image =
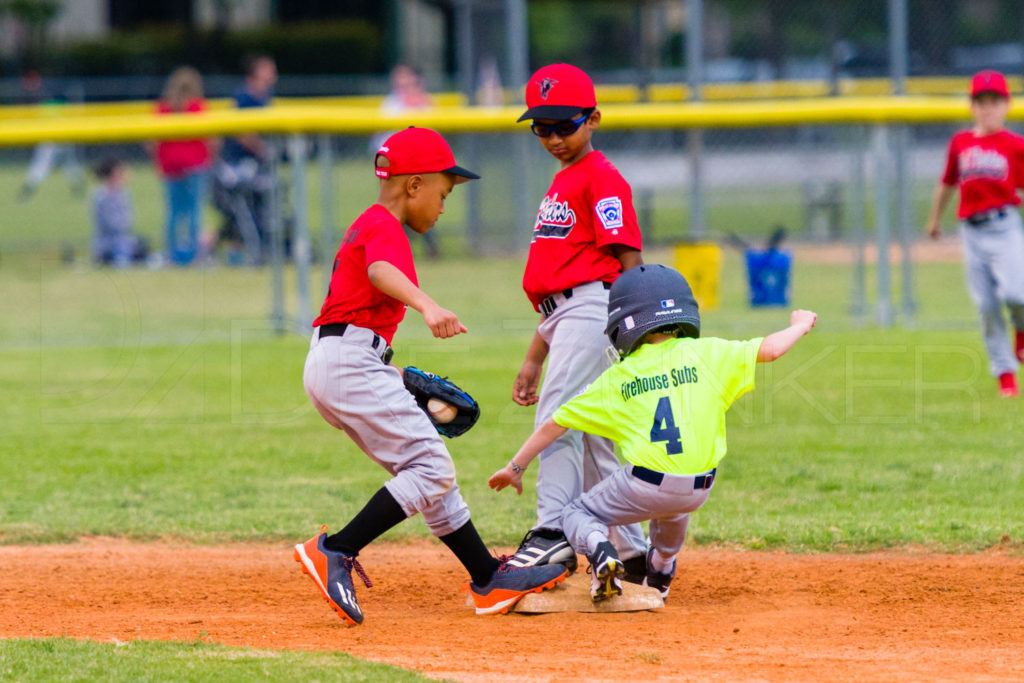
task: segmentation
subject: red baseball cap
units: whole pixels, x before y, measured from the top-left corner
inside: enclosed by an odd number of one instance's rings
[[[1010,98],[1009,91],[1006,79],[1004,75],[998,71],[986,70],[978,73],[972,78],[970,92],[971,97],[973,98],[983,93],[993,93],[1002,97]]]
[[[452,150],[443,137],[432,129],[411,126],[395,133],[385,140],[375,155],[375,172],[378,178],[386,179],[393,176],[445,172],[457,176],[456,184],[481,177],[456,164]],[[388,165],[381,167],[376,164],[381,156],[388,161]]]
[[[525,88],[525,98],[528,109],[517,121],[539,118],[543,119],[562,120],[574,117],[582,110],[596,108],[596,97],[593,83],[584,71],[570,64],[558,63],[546,66],[535,72],[530,78]]]

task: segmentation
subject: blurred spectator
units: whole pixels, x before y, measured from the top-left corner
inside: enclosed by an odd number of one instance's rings
[[[425,109],[433,106],[433,101],[424,86],[421,74],[411,66],[404,64],[397,64],[390,72],[390,90],[381,103],[381,111],[390,115],[396,115],[409,110]],[[433,230],[422,235],[428,258],[436,258],[440,257],[440,250]],[[381,144],[395,131],[389,131],[376,134],[371,139],[371,154],[376,154]],[[406,231],[410,236],[414,235],[407,227]]]
[[[165,225],[167,258],[177,265],[188,265],[194,260],[198,249],[203,209],[207,195],[212,143],[209,139],[167,140],[158,142],[153,152],[157,166],[164,183],[166,199],[166,221]],[[157,107],[157,114],[201,112],[208,108],[203,93],[201,76],[193,67],[180,67],[170,74]],[[185,223],[186,233],[182,233],[179,226]]]
[[[481,106],[492,107],[502,106],[505,102],[505,97],[496,60],[490,55],[481,60],[478,72],[478,81],[475,96],[477,105]]]
[[[220,239],[230,244],[233,253],[228,255],[231,262],[237,261],[239,248],[245,250],[249,262],[258,263],[263,260],[268,221],[269,197],[273,182],[268,163],[269,144],[257,134],[246,134],[226,139],[221,154],[221,159],[214,172],[214,203],[224,216],[224,222],[220,230]],[[276,65],[272,57],[265,55],[250,55],[243,62],[245,77],[244,85],[233,95],[238,109],[266,107],[270,104],[277,79]]]
[[[74,145],[43,142],[34,148],[26,175],[17,195],[18,201],[26,201],[33,196],[55,165],[60,164],[76,196],[83,196],[85,191],[85,180],[77,149]],[[36,71],[27,71],[21,77],[22,94],[20,99],[23,103],[41,105],[45,115],[57,117],[64,102],[63,98],[55,96],[46,89],[41,75]]]
[[[125,187],[128,167],[116,157],[107,157],[95,167],[95,174],[102,184],[94,193],[92,199],[92,208],[94,227],[92,250],[94,260],[97,264],[121,267],[146,260],[150,250],[144,238],[132,234],[133,219],[129,194]]]

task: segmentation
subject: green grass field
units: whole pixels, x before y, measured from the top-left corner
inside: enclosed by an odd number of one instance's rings
[[[9,234],[0,239],[0,378],[6,398],[0,409],[6,448],[0,466],[0,543],[13,544],[62,543],[93,534],[213,543],[232,541],[287,543],[307,538],[323,522],[337,528],[385,481],[385,474],[317,415],[305,396],[300,378],[308,340],[297,334],[275,337],[268,319],[271,280],[267,270],[222,268],[112,271],[62,263],[50,246],[65,238],[81,245],[81,210],[61,199],[54,219],[45,204],[20,205]],[[796,552],[853,552],[910,546],[953,552],[976,552],[997,544],[1019,550],[1024,539],[1021,418],[1024,404],[997,397],[958,264],[920,264],[915,275],[921,310],[913,324],[882,330],[848,316],[850,268],[796,261],[792,304],[819,311],[819,327],[781,361],[760,367],[757,390],[739,401],[729,415],[729,450],[711,501],[693,518],[689,543]],[[396,339],[396,361],[450,375],[480,400],[484,417],[468,435],[449,442],[463,491],[482,535],[490,544],[515,545],[534,518],[533,467],[523,497],[488,490],[486,480],[531,432],[533,412],[510,401],[511,385],[537,320],[519,289],[521,257],[475,260],[464,257],[419,264],[422,287],[461,316],[471,333],[448,341],[433,340],[416,312],[410,312]],[[116,646],[60,641],[0,641],[0,678],[19,680],[114,678],[209,680],[289,679],[412,680],[415,676],[323,653],[272,654],[189,643]],[[755,337],[787,325],[787,310],[749,310],[738,256],[729,252],[724,266],[721,309],[704,313],[703,333],[731,338]],[[154,185],[139,181],[138,214],[157,221],[160,209]],[[423,522],[413,518],[388,534],[391,541],[428,536]],[[647,261],[668,262],[669,251],[652,251]],[[5,169],[0,188],[11,186],[13,171]]]

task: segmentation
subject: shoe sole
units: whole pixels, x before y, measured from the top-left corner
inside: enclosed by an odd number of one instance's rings
[[[614,582],[617,577],[621,581],[625,571],[624,567],[621,562],[615,561],[611,561],[606,564],[601,572],[596,575],[601,584],[596,592],[592,592],[592,596],[593,602],[598,603],[622,594],[621,586],[616,586]]]
[[[293,559],[300,564],[303,573],[309,576],[318,588],[322,596],[332,609],[345,621],[350,625],[359,625],[359,623],[350,617],[341,606],[337,605],[329,596],[312,562],[306,553],[302,544],[298,544],[294,546],[293,555]]]
[[[568,575],[568,570],[543,584],[524,591],[514,591],[503,589],[496,589],[486,596],[479,596],[470,589],[477,615],[504,614],[525,595],[532,593],[538,593],[554,587],[558,583],[563,582]],[[496,602],[487,606],[480,606],[477,602],[478,597],[489,600],[501,596]]]
[[[517,567],[527,567],[560,564],[564,566],[568,571],[570,576],[574,573],[578,567],[578,560],[574,551],[570,549],[564,549],[556,553],[554,557],[547,559],[542,562],[538,562],[534,559],[528,560],[521,564],[517,556],[510,564]],[[566,555],[565,559],[555,559],[562,554]]]

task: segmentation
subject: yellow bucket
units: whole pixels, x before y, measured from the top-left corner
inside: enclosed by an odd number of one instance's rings
[[[716,244],[708,242],[678,244],[674,251],[676,269],[687,279],[701,310],[714,310],[720,306],[720,287],[723,257],[721,248]]]

